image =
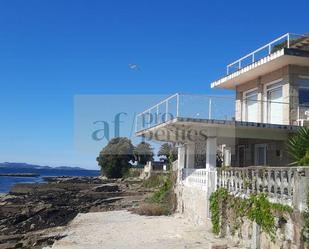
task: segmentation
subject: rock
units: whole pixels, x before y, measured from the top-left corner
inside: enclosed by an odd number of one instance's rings
[[[53,244],[57,237],[49,237],[44,235],[44,231],[67,225],[78,213],[83,213],[91,211],[103,211],[116,210],[133,207],[133,200],[139,202],[146,198],[147,193],[140,191],[141,184],[136,185],[129,182],[117,182],[112,179],[102,179],[99,177],[54,177],[49,179],[47,183],[31,184],[18,184],[12,187],[10,194],[0,196],[0,249],[5,248],[18,248],[21,246],[24,248],[41,248],[45,246]]]
[[[118,192],[119,190],[119,188],[117,184],[104,184],[93,188],[93,191],[98,192]]]

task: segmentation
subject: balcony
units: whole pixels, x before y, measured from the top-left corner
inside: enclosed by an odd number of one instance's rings
[[[265,45],[237,60],[227,65],[227,75],[228,75],[245,67],[259,60],[276,52],[285,48],[290,48],[301,49],[309,46],[309,36],[289,33],[286,34],[276,39]]]
[[[309,35],[302,35],[287,33],[241,58],[227,65],[226,70],[226,76],[223,77],[211,83],[211,87],[227,88],[234,89],[238,85],[251,80],[260,76],[274,71],[287,65],[295,64],[301,66],[309,66]]]
[[[297,115],[297,125],[302,126],[309,126],[309,105],[300,105],[298,106]]]
[[[175,119],[176,118],[189,118],[194,119],[230,121],[235,120],[235,98],[228,96],[212,96],[204,95],[182,94],[177,93],[169,97],[150,108],[144,111],[136,116],[135,127],[135,131],[138,132],[144,130],[166,123]]]
[[[189,95],[191,94],[174,94],[146,110],[136,116],[135,129],[137,133],[165,124],[171,123],[178,119],[185,121],[204,122],[215,124],[236,124],[250,126],[260,126],[260,124],[265,124],[264,127],[280,128],[280,126],[298,125],[302,125],[309,121],[309,106],[300,106],[297,110],[291,109],[288,102],[265,101],[245,99],[241,101],[229,96]]]

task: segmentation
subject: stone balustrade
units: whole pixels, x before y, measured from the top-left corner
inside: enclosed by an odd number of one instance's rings
[[[257,166],[253,167],[240,168],[230,167],[222,169],[218,169],[217,182],[217,187],[223,187],[233,194],[244,198],[248,197],[250,193],[265,193],[271,202],[289,205],[302,211],[306,208],[306,193],[309,182],[309,167],[266,167]]]
[[[207,173],[206,169],[199,169],[189,168],[185,168],[181,170],[181,178],[184,183],[188,185],[203,186],[207,186]]]

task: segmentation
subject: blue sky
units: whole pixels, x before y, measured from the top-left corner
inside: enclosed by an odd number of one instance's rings
[[[1,117],[0,128],[0,161],[13,161],[55,165],[70,165],[96,168],[95,156],[79,154],[74,147],[74,95],[103,94],[170,94],[177,92],[215,94],[231,94],[227,92],[210,90],[209,83],[225,73],[225,65],[250,51],[287,32],[302,33],[308,32],[309,14],[309,1],[298,1],[295,7],[282,1],[160,1],[116,1],[99,1],[61,0],[43,1],[1,0],[0,5],[0,110]],[[136,63],[141,68],[137,71],[128,70],[129,63]],[[104,115],[105,106],[98,106]]]

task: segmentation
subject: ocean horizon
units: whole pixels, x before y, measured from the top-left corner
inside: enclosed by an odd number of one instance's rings
[[[70,169],[64,169],[50,168],[46,169],[44,168],[40,169],[30,168],[20,168],[4,167],[0,167],[0,174],[4,174],[25,173],[34,173],[40,175],[38,176],[32,177],[0,176],[0,193],[8,193],[11,187],[16,184],[21,183],[40,183],[44,182],[44,177],[49,177],[72,176],[99,176],[101,171],[97,170],[75,169],[74,168]]]

